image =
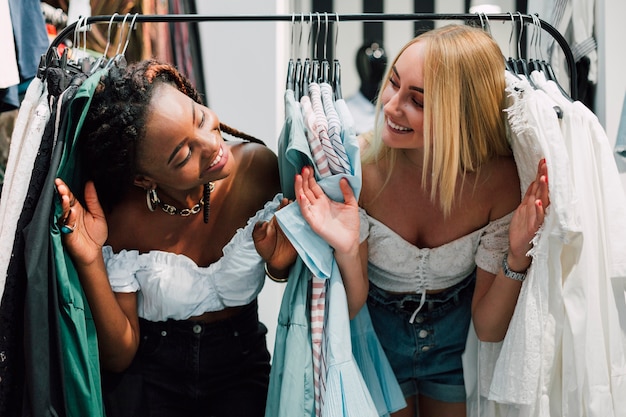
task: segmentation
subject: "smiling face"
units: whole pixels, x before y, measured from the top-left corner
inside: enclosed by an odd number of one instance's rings
[[[148,182],[153,182],[162,187],[184,190],[193,188],[206,183],[224,178],[232,171],[234,161],[228,147],[224,144],[219,127],[220,123],[216,114],[208,108],[197,103],[170,84],[161,83],[155,87],[148,113],[145,138],[141,142],[138,151],[139,156],[138,169],[141,173],[134,183],[145,188]]]
[[[407,47],[400,55],[391,69],[389,78],[385,83],[381,96],[384,116],[384,125],[382,133],[382,141],[391,148],[402,149],[422,148],[424,144],[423,135],[424,111],[424,75],[423,71],[424,57],[424,42],[416,42]]]

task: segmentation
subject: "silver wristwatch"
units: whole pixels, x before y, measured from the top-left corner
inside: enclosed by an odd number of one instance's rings
[[[517,272],[513,271],[510,269],[507,261],[508,254],[507,252],[503,258],[502,264],[502,268],[505,276],[508,278],[518,281],[524,281],[526,277],[526,272]]]

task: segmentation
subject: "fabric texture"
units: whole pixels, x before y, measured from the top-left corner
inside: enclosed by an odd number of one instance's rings
[[[57,199],[53,203],[50,230],[50,239],[52,250],[52,263],[57,279],[56,283],[59,293],[59,312],[60,333],[63,349],[63,364],[67,410],[68,416],[104,416],[100,382],[100,366],[95,325],[86,299],[81,287],[77,273],[70,258],[63,245],[57,222],[62,215],[61,201]],[[69,106],[69,118],[63,152],[57,175],[65,181],[72,190],[82,189],[82,171],[77,163],[76,150],[76,141],[90,105],[92,97],[103,70],[97,72],[83,82]]]
[[[385,409],[383,414],[379,413],[353,355],[345,290],[330,246],[310,228],[301,215],[297,204],[291,204],[276,213],[276,217],[281,227],[300,255],[291,270],[281,306],[271,373],[266,416],[314,415],[315,411],[310,326],[307,315],[308,301],[308,290],[312,276],[328,280],[324,334],[326,342],[324,354],[327,368],[326,388],[321,415],[334,416],[375,416],[388,414],[389,410]],[[305,130],[296,130],[293,126],[304,125],[298,105],[291,90],[287,90],[285,96],[286,121],[279,143],[279,166],[287,165],[287,169],[281,171],[281,185],[291,180],[283,177],[299,171],[304,165],[315,166],[307,140]],[[319,171],[315,172],[319,183],[330,198],[341,202],[342,197],[338,182],[340,177],[346,177],[358,197],[361,187],[359,149],[352,128],[348,126],[343,139],[347,155],[350,159],[352,170],[348,175],[333,175],[320,179]],[[387,394],[394,388],[401,394],[394,377],[391,381],[373,382],[390,387],[383,392]],[[300,165],[289,167],[290,161],[297,161]],[[383,375],[374,370],[367,375]],[[372,350],[381,346],[371,345]],[[364,347],[363,352],[372,352]],[[387,408],[383,402],[380,408]],[[379,355],[384,356],[381,348]]]
[[[207,267],[200,267],[185,255],[159,251],[152,251],[145,253],[124,250],[114,254],[110,246],[103,247],[103,254],[112,289],[116,292],[138,292],[138,316],[151,321],[164,321],[169,319],[182,320],[199,315],[207,311],[218,311],[228,307],[247,305],[255,299],[264,285],[265,275],[263,267],[264,260],[257,253],[251,236],[256,221],[267,221],[272,217],[283,195],[279,194],[252,217],[244,228],[240,228],[223,250],[223,256],[217,261]]]
[[[510,213],[467,235],[436,248],[419,248],[402,239],[399,235],[361,209],[360,211],[361,227],[368,236],[369,244],[368,278],[373,284],[387,291],[402,293],[416,293],[421,295],[421,303],[416,307],[415,314],[419,312],[426,300],[426,291],[448,288],[457,284],[470,274],[477,266],[491,273],[497,273],[504,255],[508,247],[508,227],[512,217]]]
[[[544,223],[533,240],[532,261],[504,341],[497,344],[472,342],[470,333],[466,350],[467,364],[478,363],[475,379],[469,382],[468,415],[484,417],[499,416],[622,416],[626,414],[624,401],[626,366],[623,330],[626,319],[624,302],[625,280],[625,240],[620,230],[625,230],[626,201],[606,135],[593,114],[581,102],[573,102],[563,95],[553,81],[547,81],[539,72],[532,72],[535,89],[524,79],[507,74],[508,116],[512,145],[522,185],[527,185],[535,177],[537,161],[545,156],[549,174],[551,204],[547,211]],[[561,119],[554,110],[556,105],[561,111]]]

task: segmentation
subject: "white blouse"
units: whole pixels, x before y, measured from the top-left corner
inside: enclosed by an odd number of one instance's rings
[[[500,267],[503,256],[508,247],[508,229],[513,212],[506,215],[469,234],[435,248],[419,248],[408,242],[384,224],[369,215],[361,208],[361,228],[367,228],[369,257],[368,273],[370,281],[377,286],[387,291],[406,293],[423,293],[427,290],[435,290],[448,288],[458,283],[471,274],[476,266],[495,274]]]
[[[235,235],[223,250],[223,256],[216,262],[206,267],[200,267],[192,260],[184,255],[161,251],[151,251],[147,253],[140,253],[136,250],[123,250],[115,254],[110,246],[103,247],[103,254],[113,292],[138,292],[138,316],[151,321],[164,321],[169,319],[182,320],[208,312],[221,310],[227,307],[246,305],[255,299],[263,287],[265,275],[262,259],[255,249],[251,234],[256,222],[269,220],[274,214],[282,196],[279,194],[253,217],[249,219],[246,226],[238,230]]]

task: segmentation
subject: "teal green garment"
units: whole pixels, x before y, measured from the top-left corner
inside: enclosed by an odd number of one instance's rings
[[[68,417],[93,417],[104,416],[100,378],[99,357],[95,325],[75,268],[62,243],[57,221],[63,215],[59,198],[55,199],[51,221],[50,230],[54,266],[56,271],[59,297],[59,309],[58,314],[63,357],[65,393]],[[90,104],[95,89],[104,70],[101,70],[83,82],[70,105],[66,132],[65,145],[57,175],[64,180],[77,195],[82,194],[83,183],[81,170],[76,160],[76,140]]]

